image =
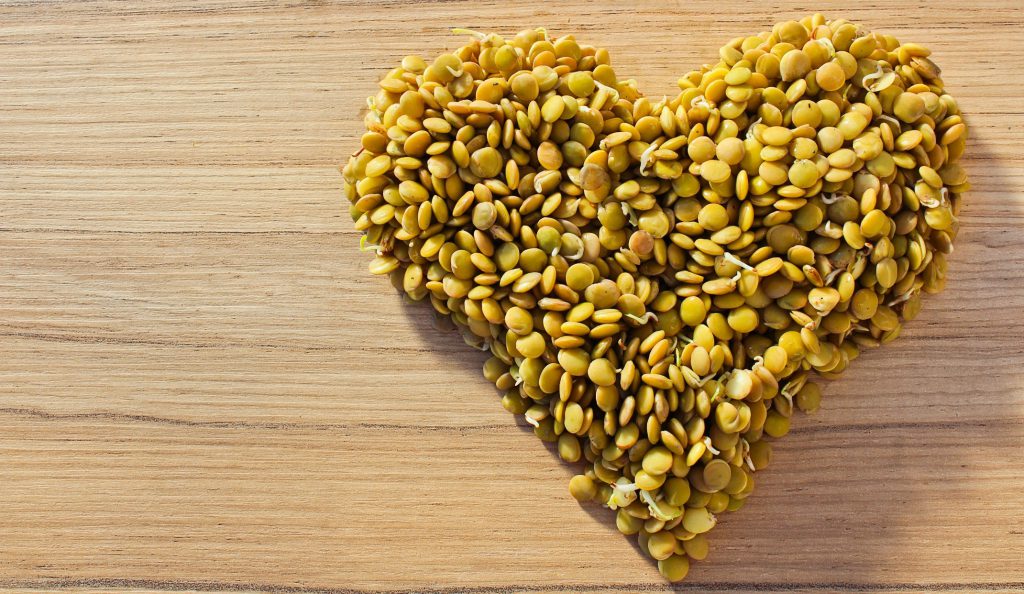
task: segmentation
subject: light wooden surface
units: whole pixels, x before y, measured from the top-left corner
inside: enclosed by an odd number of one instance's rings
[[[407,53],[433,54],[462,40],[445,33],[451,25],[512,32],[536,24],[610,48],[620,75],[636,77],[649,95],[672,93],[677,76],[714,56],[723,41],[805,13],[808,3],[681,2],[677,3],[443,3],[426,0],[407,4],[364,2],[61,3],[17,1],[0,4],[0,590],[373,592],[662,591],[658,572],[616,530],[606,510],[580,507],[566,495],[571,470],[507,415],[478,371],[483,356],[433,328],[425,309],[405,306],[383,279],[371,278],[344,210],[336,167],[357,144],[360,108],[381,73]],[[946,2],[819,2],[812,8],[929,45],[973,126],[968,165],[973,180],[947,292],[932,299],[896,344],[862,357],[842,379],[828,385],[822,412],[798,419],[749,503],[711,534],[712,553],[677,590],[728,592],[1023,592],[1024,576],[1024,175],[1020,130],[1024,124],[1024,12],[1017,1]]]

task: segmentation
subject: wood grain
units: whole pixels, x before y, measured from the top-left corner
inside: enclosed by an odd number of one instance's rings
[[[407,53],[433,54],[462,41],[445,33],[450,25],[502,31],[538,24],[610,48],[620,74],[636,77],[649,95],[669,93],[684,70],[712,59],[721,42],[812,8],[799,2],[556,3],[330,2],[14,2],[0,4],[0,589],[7,591],[372,592],[665,591],[657,572],[616,530],[605,510],[578,507],[565,493],[571,471],[506,414],[478,370],[483,357],[434,327],[424,309],[404,305],[385,280],[370,277],[342,207],[337,166],[353,148],[360,131],[359,108],[383,71]],[[799,419],[748,505],[712,533],[712,554],[676,592],[1024,592],[1024,284],[1024,162],[1020,147],[1024,9],[1014,0],[950,3],[898,1],[816,3],[813,8],[930,45],[973,127],[968,166],[973,179],[947,293],[932,298],[896,344],[861,357],[841,379],[828,385],[822,412]]]

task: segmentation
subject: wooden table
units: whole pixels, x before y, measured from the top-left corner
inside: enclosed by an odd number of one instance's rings
[[[446,31],[453,25],[507,32],[538,24],[610,48],[620,74],[636,77],[650,96],[671,93],[685,69],[713,59],[721,42],[807,11],[808,3],[623,3],[342,2],[62,3],[17,0],[0,6],[0,582],[3,590],[372,592],[663,591],[667,586],[600,508],[578,506],[565,491],[571,471],[508,415],[478,370],[483,356],[434,328],[424,308],[405,306],[384,279],[370,277],[342,201],[337,165],[354,149],[361,127],[358,111],[381,73],[408,53],[432,54],[463,42]],[[932,298],[896,344],[861,357],[841,379],[828,385],[822,412],[798,419],[748,505],[711,534],[712,554],[677,591],[722,592],[1024,592],[1024,200],[1020,129],[1024,126],[1024,14],[1018,1],[978,2],[819,2],[814,8],[930,45],[973,128],[968,165],[973,179],[947,293]]]

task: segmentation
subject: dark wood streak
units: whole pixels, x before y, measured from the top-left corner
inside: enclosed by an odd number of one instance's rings
[[[554,592],[625,591],[647,592],[671,590],[677,592],[725,592],[737,590],[756,592],[795,592],[804,591],[869,593],[874,592],[894,592],[927,590],[933,592],[961,592],[1024,591],[1024,582],[1000,582],[890,583],[820,582],[731,582],[725,581],[703,582],[692,581],[668,586],[663,583],[587,583],[554,585],[510,584],[458,587],[419,587],[404,589],[378,589],[311,587],[269,584],[179,580],[172,581],[119,578],[103,579],[51,578],[39,580],[0,580],[0,588],[52,590],[124,588],[166,591],[236,592],[275,592],[285,594],[510,594],[518,592]]]
[[[275,350],[293,350],[305,352],[344,351],[346,346],[311,346],[300,344],[259,343],[246,341],[230,342],[205,342],[112,336],[104,336],[81,334],[63,334],[36,332],[0,332],[0,338],[9,337],[30,339],[53,342],[96,344],[131,345],[201,349],[213,349],[235,347]],[[381,354],[409,353],[446,352],[444,348],[430,350],[426,349],[405,347],[399,348],[365,347],[362,351],[377,352]],[[454,343],[450,347],[461,352],[459,345]]]
[[[361,422],[357,423],[305,423],[283,422],[211,421],[202,421],[137,414],[128,414],[105,412],[60,414],[27,408],[16,408],[6,407],[0,409],[0,414],[23,417],[29,417],[50,420],[103,420],[130,423],[139,423],[197,428],[209,428],[255,430],[289,430],[340,431],[357,429],[390,430],[403,430],[423,432],[442,432],[461,433],[498,430],[514,428],[515,424],[486,424],[459,426],[455,425],[402,424]]]
[[[128,423],[138,423],[199,428],[215,428],[257,430],[292,430],[337,431],[366,429],[450,433],[487,432],[506,429],[511,430],[526,426],[523,422],[464,425],[440,425],[360,422],[356,423],[318,423],[226,421],[201,421],[149,415],[106,412],[74,413],[56,413],[30,408],[2,407],[0,414],[54,420],[104,420]],[[890,431],[919,430],[929,430],[982,429],[997,426],[1019,426],[1019,420],[1011,418],[949,422],[942,421],[920,422],[863,423],[859,424],[807,426],[792,428],[791,434],[813,435],[824,433],[878,433]]]
[[[255,343],[244,341],[228,344],[216,342],[204,343],[192,341],[170,340],[161,340],[141,338],[71,334],[61,334],[37,332],[0,332],[0,337],[7,337],[31,339],[52,342],[58,342],[96,344],[131,345],[178,347],[201,349],[222,348],[230,346],[241,346],[249,348],[266,349],[286,349],[306,351],[326,351],[339,350],[339,348],[318,346],[286,345],[267,343]]]
[[[106,236],[111,235],[148,235],[159,236],[164,235],[201,237],[225,235],[230,236],[260,236],[265,237],[302,235],[332,237],[359,237],[361,234],[353,230],[325,231],[285,230],[259,231],[233,230],[129,230],[54,228],[0,228],[0,233],[25,234],[48,233],[57,234]]]

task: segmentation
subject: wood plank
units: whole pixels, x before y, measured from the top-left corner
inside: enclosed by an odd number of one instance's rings
[[[425,308],[404,304],[385,280],[370,277],[341,200],[336,167],[353,148],[361,127],[359,111],[381,73],[407,53],[429,54],[459,45],[450,25],[501,31],[539,24],[610,48],[619,74],[636,77],[650,96],[670,93],[682,72],[705,61],[729,38],[804,14],[808,6],[789,0],[755,5],[701,0],[687,3],[375,2],[50,2],[27,0],[0,5],[0,503],[0,592],[477,592],[1024,592],[1024,378],[1024,285],[1024,159],[1019,150],[1023,6],[1004,0],[965,3],[821,2],[813,8],[929,45],[973,127],[968,166],[973,179],[947,292],[931,298],[897,343],[863,355],[841,379],[826,385],[823,411],[797,420],[744,510],[728,516],[711,536],[712,555],[671,589],[600,508],[578,506],[565,492],[572,470],[501,409],[496,392],[478,373],[483,356],[439,329]]]
[[[433,575],[434,583],[518,590],[536,583],[558,586],[597,584],[661,588],[657,577],[600,510],[581,508],[563,495],[568,469],[554,462],[525,431],[417,428],[399,430],[352,426],[206,426],[190,423],[170,424],[148,419],[75,418],[54,427],[52,418],[7,414],[0,428],[5,436],[0,480],[7,494],[2,526],[11,570],[103,580],[140,576],[159,582],[202,577],[238,587],[252,580],[254,567],[273,585],[338,585],[365,590],[424,587],[423,573]],[[829,427],[824,431],[799,431],[780,445],[775,466],[759,480],[760,491],[745,510],[726,518],[713,541],[713,556],[695,567],[691,587],[717,587],[762,580],[772,583],[855,584],[869,589],[873,582],[924,584],[967,575],[985,576],[977,583],[1004,584],[1018,576],[1023,530],[1013,482],[1024,470],[1020,457],[1005,457],[1005,445],[1024,438],[1020,423],[992,422],[974,428],[975,441],[968,450],[957,432],[923,424],[892,428]],[[930,555],[906,554],[916,549],[955,557],[946,573],[939,573]],[[58,559],[51,556],[55,537],[65,544]],[[937,501],[971,503],[967,506],[935,505]]]

